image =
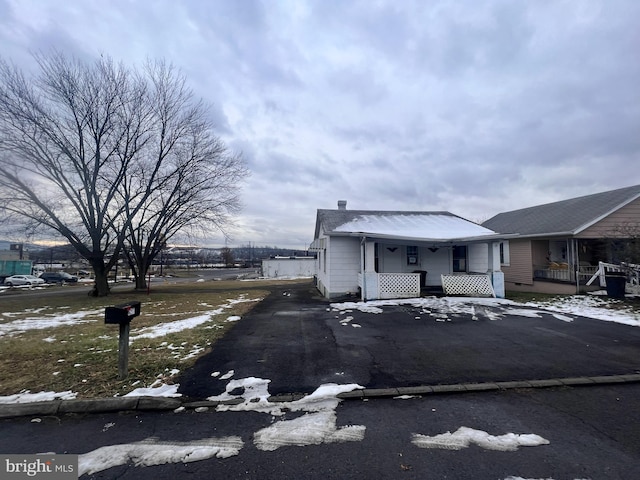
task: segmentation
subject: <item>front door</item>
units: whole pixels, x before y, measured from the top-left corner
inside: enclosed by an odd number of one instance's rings
[[[403,272],[403,265],[402,261],[403,257],[403,248],[398,245],[382,245],[382,267],[380,271],[382,273],[396,273]]]

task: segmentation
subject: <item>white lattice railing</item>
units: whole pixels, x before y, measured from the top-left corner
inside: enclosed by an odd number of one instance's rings
[[[380,299],[409,298],[420,297],[420,279],[421,277],[419,273],[378,273],[378,294]]]
[[[443,291],[447,295],[480,296],[489,296],[494,297],[496,296],[492,285],[490,276],[485,274],[467,274],[465,275],[441,275]]]

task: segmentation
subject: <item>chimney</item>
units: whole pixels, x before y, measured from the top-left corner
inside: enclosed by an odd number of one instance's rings
[[[345,200],[338,200],[338,209],[341,210],[346,210],[347,201]]]

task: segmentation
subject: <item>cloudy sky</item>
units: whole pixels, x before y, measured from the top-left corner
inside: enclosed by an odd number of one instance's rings
[[[32,68],[31,52],[54,48],[83,57],[107,54],[134,67],[148,58],[164,58],[183,70],[196,94],[210,103],[219,134],[231,149],[242,153],[252,173],[243,190],[244,211],[238,218],[230,245],[274,245],[302,250],[312,241],[316,208],[336,208],[337,199],[345,199],[351,209],[447,210],[474,221],[484,221],[496,213],[640,183],[640,2],[635,0],[527,1],[501,0],[341,0],[224,0],[106,0],[0,0],[0,55],[26,68]],[[213,235],[204,243],[222,245],[222,237]]]

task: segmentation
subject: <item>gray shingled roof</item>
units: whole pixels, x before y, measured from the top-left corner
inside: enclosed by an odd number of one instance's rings
[[[485,227],[500,233],[518,233],[522,235],[532,235],[561,233],[576,234],[595,221],[608,215],[640,196],[640,185],[618,189],[570,199],[498,214],[481,225]]]

